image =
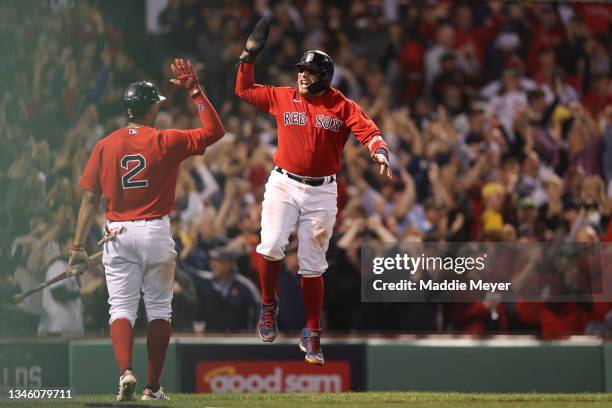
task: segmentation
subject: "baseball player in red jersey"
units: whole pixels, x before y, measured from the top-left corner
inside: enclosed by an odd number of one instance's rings
[[[262,293],[262,307],[258,329],[259,337],[266,342],[274,341],[278,333],[277,325],[278,303],[276,295],[279,270],[290,235],[297,226],[299,271],[301,278],[301,289],[306,311],[306,326],[302,331],[299,345],[308,363],[320,365],[325,364],[320,345],[320,319],[323,301],[323,274],[327,268],[326,255],[337,212],[337,189],[335,175],[339,170],[343,147],[351,133],[370,150],[373,160],[380,164],[380,171],[391,177],[387,147],[378,128],[358,105],[330,86],[334,68],[332,59],[325,53],[317,50],[305,52],[297,66],[299,70],[296,87],[276,87],[256,84],[254,80],[254,60],[266,37],[254,48],[249,42],[260,28],[260,23],[251,36],[241,57],[235,91],[239,97],[276,117],[278,132],[278,148],[274,156],[275,167],[266,183],[262,212],[261,242],[256,250],[263,258],[264,266],[260,272],[260,282]]]
[[[118,401],[134,400],[136,381],[132,367],[133,327],[142,291],[148,320],[147,337],[148,364],[147,383],[142,396],[143,400],[168,399],[160,385],[160,377],[171,332],[171,304],[176,252],[170,229],[169,213],[175,208],[175,190],[180,163],[189,156],[203,154],[206,148],[220,139],[225,132],[217,114],[201,88],[190,62],[177,59],[171,68],[175,77],[171,82],[187,90],[197,108],[203,128],[184,130],[158,130],[153,128],[159,105],[165,98],[159,95],[154,85],[145,81],[129,84],[124,95],[125,111],[129,122],[127,126],[110,134],[95,145],[79,182],[85,189],[78,217],[76,232],[69,263],[74,265],[88,261],[84,245],[103,194],[107,202],[106,215],[108,221],[106,232],[116,232],[115,238],[104,243],[103,256],[110,307],[110,335],[120,374]]]

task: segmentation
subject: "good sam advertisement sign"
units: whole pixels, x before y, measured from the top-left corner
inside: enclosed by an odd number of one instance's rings
[[[321,367],[309,365],[301,361],[275,360],[229,361],[202,361],[196,364],[196,391],[200,393],[245,392],[344,392],[351,390],[351,371],[349,363],[343,360],[326,362],[325,366]]]

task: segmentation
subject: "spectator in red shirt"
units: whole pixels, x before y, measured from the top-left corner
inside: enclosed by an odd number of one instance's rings
[[[604,75],[599,75],[592,78],[588,93],[583,98],[583,105],[589,110],[592,115],[597,116],[603,111],[606,106],[612,104],[612,82]]]
[[[454,25],[456,30],[455,37],[455,46],[460,54],[464,55],[473,52],[481,67],[484,65],[484,54],[486,49],[498,32],[504,19],[501,13],[501,2],[491,2],[489,6],[492,14],[490,18],[486,21],[484,25],[476,26],[473,22],[473,14],[471,6],[465,3],[461,3],[454,9]]]
[[[551,5],[540,4],[534,7],[533,11],[536,17],[532,23],[532,29],[533,35],[528,58],[528,66],[533,67],[537,67],[537,56],[541,49],[548,48],[555,48],[561,44],[565,37],[564,31],[560,24],[557,14]]]
[[[605,34],[609,32],[612,19],[612,5],[608,4],[604,4],[605,2],[597,3],[599,2],[586,2],[582,3],[574,4],[574,9],[582,16],[593,35]]]
[[[420,95],[423,89],[424,79],[423,71],[424,59],[424,51],[420,41],[412,38],[409,38],[404,44],[400,53],[399,60],[400,68],[402,75],[403,87],[402,98],[407,101],[413,100]]]

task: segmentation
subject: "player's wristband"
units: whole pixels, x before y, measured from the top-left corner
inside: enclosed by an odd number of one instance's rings
[[[70,250],[71,252],[76,251],[85,251],[85,249],[84,245],[80,245],[72,244],[70,248]]]
[[[380,135],[374,137],[371,141],[368,146],[369,149],[372,154],[377,154],[377,153],[379,149],[383,149],[387,151],[387,157],[388,155],[388,147]]]
[[[188,90],[188,92],[191,97],[191,98],[195,98],[200,95],[203,95],[203,91],[200,85],[198,83],[198,85]]]
[[[388,162],[389,160],[389,153],[387,149],[382,147],[378,147],[380,148],[376,149],[375,154],[379,154],[384,155]]]
[[[206,110],[206,99],[203,93],[199,92],[197,93],[196,93],[192,96],[192,100],[198,111],[202,112],[202,111]]]

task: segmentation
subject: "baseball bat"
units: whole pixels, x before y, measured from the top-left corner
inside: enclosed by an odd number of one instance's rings
[[[42,290],[47,287],[52,285],[58,282],[73,276],[79,276],[87,270],[87,267],[82,267],[76,266],[65,271],[45,282],[23,293],[14,295],[13,299],[14,303],[20,303],[24,299],[29,296]],[[102,250],[92,255],[89,259],[91,264],[97,263],[101,260],[102,256]]]

